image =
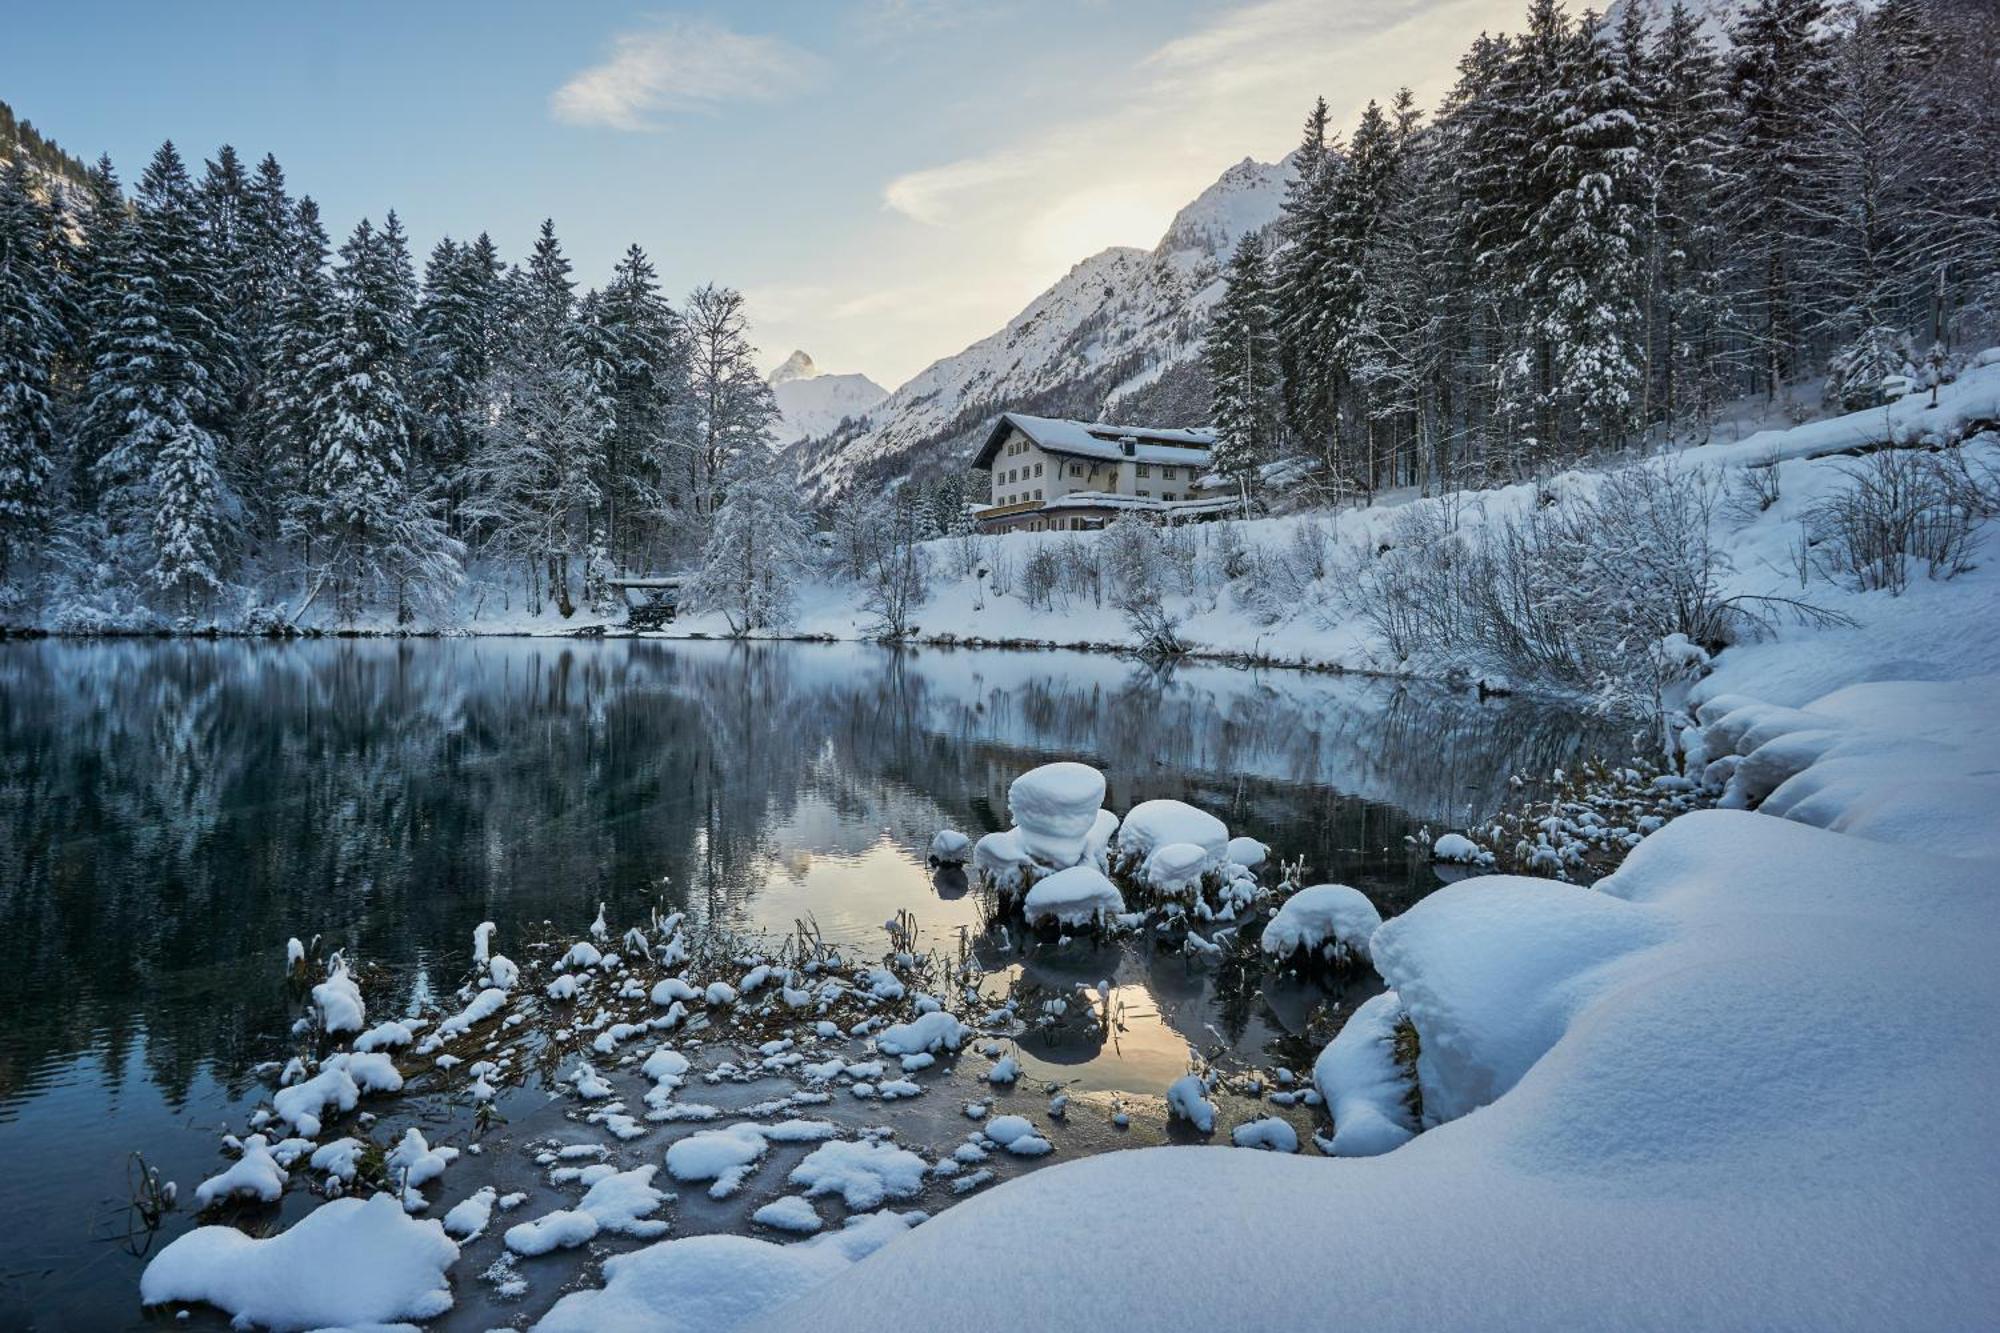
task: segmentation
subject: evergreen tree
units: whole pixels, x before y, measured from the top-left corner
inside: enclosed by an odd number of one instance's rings
[[[1816,150],[1816,129],[1824,118],[1835,75],[1822,27],[1827,11],[1826,0],[1750,0],[1731,32],[1735,63],[1731,72],[1738,119],[1732,149],[1734,201],[1730,219],[1744,267],[1742,306],[1759,357],[1763,390],[1771,398],[1806,361],[1810,276],[1806,268],[1824,223],[1827,171]]]
[[[60,278],[49,245],[51,234],[45,206],[36,199],[24,154],[0,169],[0,583],[8,578],[20,553],[32,547],[49,525],[58,445],[53,377],[67,333],[55,307]]]
[[[1266,280],[1266,258],[1261,233],[1253,229],[1240,239],[1230,263],[1223,297],[1215,310],[1204,344],[1204,358],[1212,387],[1212,421],[1217,434],[1214,461],[1216,471],[1236,485],[1246,498],[1258,467],[1277,454],[1280,420],[1278,343]]]
[[[117,558],[170,596],[185,617],[222,585],[226,531],[222,516],[226,501],[217,467],[220,444],[208,425],[222,399],[218,367],[233,343],[219,319],[219,284],[203,240],[195,191],[176,149],[168,142],[156,153],[140,182],[136,211],[121,258],[121,282],[87,390],[109,448],[92,464],[103,488],[109,524],[123,538]]]
[[[491,372],[499,297],[500,263],[490,238],[482,234],[475,243],[461,245],[446,237],[433,249],[426,266],[423,291],[416,313],[412,396],[421,418],[421,438],[417,459],[419,475],[443,500],[448,521],[457,529],[457,513],[465,498],[468,469],[482,434],[480,414],[487,379]]]
[[[604,528],[614,560],[636,568],[649,568],[667,556],[667,542],[689,502],[677,464],[687,446],[693,407],[687,347],[678,316],[659,293],[655,269],[637,244],[628,247],[594,311],[608,372],[611,424],[605,438]]]

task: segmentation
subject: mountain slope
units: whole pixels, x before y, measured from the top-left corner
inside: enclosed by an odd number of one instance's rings
[[[1094,418],[1121,411],[1156,425],[1197,424],[1207,415],[1207,392],[1198,357],[1208,309],[1220,295],[1220,273],[1238,237],[1277,219],[1289,167],[1244,159],[1181,211],[1153,251],[1117,246],[1083,260],[996,333],[928,367],[874,408],[867,419],[797,448],[801,474],[816,497],[827,498],[856,485],[874,485],[964,466],[985,424],[1001,410]]]
[[[773,437],[779,446],[789,446],[830,433],[844,421],[858,421],[888,396],[888,391],[864,374],[828,374],[820,372],[810,356],[798,349],[767,378],[782,416]]]

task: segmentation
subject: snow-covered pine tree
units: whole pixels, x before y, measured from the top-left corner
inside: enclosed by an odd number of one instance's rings
[[[26,154],[19,154],[0,171],[0,585],[10,578],[20,557],[33,549],[50,524],[58,444],[54,377],[67,332],[56,308],[60,279],[56,255],[51,253],[47,207],[35,195]]]
[[[647,569],[665,561],[688,504],[680,466],[692,425],[692,399],[687,348],[677,315],[659,292],[655,269],[643,250],[634,243],[621,259],[595,310],[608,366],[612,419],[605,446],[605,529],[611,555],[618,564]]]
[[[1809,260],[1823,232],[1829,175],[1818,151],[1817,127],[1826,115],[1835,75],[1824,27],[1828,0],[1750,0],[1732,29],[1732,89],[1738,117],[1731,150],[1732,186],[1730,225],[1743,272],[1741,305],[1757,355],[1762,390],[1773,399],[1807,361],[1812,283]]]
[[[732,460],[742,456],[761,457],[779,413],[768,385],[754,365],[755,350],[748,340],[743,298],[738,291],[709,284],[696,289],[689,298],[683,318],[688,340],[693,410],[687,464],[689,490],[697,522],[705,524],[716,511],[724,477]]]
[[[483,429],[481,410],[491,368],[499,309],[501,265],[490,238],[483,234],[474,242],[462,245],[446,237],[435,246],[427,262],[422,295],[416,310],[411,393],[421,419],[420,438],[414,462],[417,484],[440,495],[450,527],[458,531],[458,512],[465,499],[468,469]]]
[[[109,553],[132,576],[143,576],[167,595],[185,618],[223,585],[226,530],[222,516],[225,500],[217,465],[219,442],[206,423],[219,411],[218,367],[233,341],[219,320],[219,284],[202,237],[196,194],[182,160],[170,141],[158,150],[141,179],[134,216],[122,247],[120,282],[97,349],[87,392],[107,450],[94,461],[106,525],[120,537],[119,549]]]
[[[409,316],[401,307],[387,237],[364,218],[340,249],[331,320],[312,360],[303,476],[290,505],[287,529],[303,547],[307,587],[294,619],[324,595],[342,624],[358,619],[379,569],[382,546],[402,504],[415,415],[406,398]]]
[[[612,424],[608,363],[596,331],[577,319],[570,263],[562,252],[550,220],[545,220],[526,267],[509,273],[503,294],[505,322],[489,383],[493,421],[469,469],[471,485],[463,516],[479,525],[482,543],[495,554],[520,562],[533,610],[546,592],[566,618],[576,609],[572,580],[589,545],[600,504],[604,440]]]
[[[1540,156],[1548,202],[1530,225],[1535,266],[1529,279],[1549,357],[1547,391],[1562,423],[1586,449],[1618,447],[1637,425],[1645,368],[1640,301],[1644,282],[1641,226],[1640,132],[1644,103],[1617,45],[1587,22],[1571,31],[1563,83],[1547,95],[1553,139]]]
[[[1680,0],[1675,0],[1653,40],[1646,64],[1651,106],[1646,152],[1650,194],[1652,268],[1648,317],[1651,385],[1648,418],[1703,434],[1730,375],[1729,239],[1723,210],[1730,186],[1726,164],[1730,148],[1730,111],[1720,61],[1698,15]]]
[[[1279,447],[1281,379],[1276,328],[1267,284],[1266,255],[1261,231],[1251,230],[1239,240],[1227,271],[1224,295],[1215,308],[1204,346],[1204,360],[1212,386],[1211,417],[1217,435],[1214,456],[1215,470],[1230,481],[1246,503],[1259,466],[1274,457]]]
[[[692,605],[721,613],[735,636],[785,627],[790,623],[796,583],[808,555],[811,527],[799,503],[794,479],[761,444],[741,449],[728,459],[720,484],[721,497],[702,556],[701,567],[689,590]]]
[[[1287,428],[1292,438],[1327,465],[1329,472],[1337,471],[1337,395],[1328,352],[1333,199],[1344,164],[1337,143],[1328,133],[1329,112],[1324,98],[1319,98],[1306,119],[1278,229],[1281,244],[1274,258],[1270,290],[1280,352],[1281,392]]]

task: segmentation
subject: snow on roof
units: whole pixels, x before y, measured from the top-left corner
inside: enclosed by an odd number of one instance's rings
[[[1216,436],[1212,430],[1140,427],[1037,417],[1015,412],[1003,413],[995,422],[972,464],[976,468],[988,468],[1010,429],[1017,430],[1044,451],[1068,456],[1116,460],[1130,457],[1140,462],[1207,467]],[[1126,440],[1134,445],[1131,454],[1125,451]]]
[[[1103,509],[1136,510],[1174,515],[1202,514],[1236,508],[1239,502],[1233,495],[1175,501],[1101,492],[1072,492],[1046,502],[1038,512],[1056,512],[1077,509]]]

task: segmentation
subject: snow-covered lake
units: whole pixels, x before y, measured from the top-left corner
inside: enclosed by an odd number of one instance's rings
[[[0,1177],[23,1228],[0,1257],[0,1326],[141,1327],[135,1292],[146,1237],[127,1244],[130,1150],[188,1187],[217,1168],[216,1137],[267,1092],[251,1068],[286,1048],[285,939],[321,935],[413,997],[457,981],[479,921],[516,940],[548,920],[573,930],[605,903],[613,920],[633,919],[660,900],[741,929],[787,933],[809,916],[829,940],[874,947],[885,919],[907,908],[932,944],[980,927],[978,895],[923,860],[934,831],[1004,828],[1011,778],[1046,759],[1081,759],[1105,772],[1113,809],[1164,796],[1195,803],[1322,878],[1356,885],[1391,916],[1440,883],[1405,836],[1465,826],[1497,810],[1512,776],[1630,752],[1631,736],[1548,707],[1342,677],[1194,666],[1163,673],[1103,655],[887,650],[857,645],[529,640],[234,642],[0,643]],[[1184,1070],[1188,1042],[1269,1057],[1329,993],[1274,976],[1243,985],[1129,943],[1020,958],[981,948],[996,988],[1027,978],[1057,988],[1108,976],[1131,1023],[1123,1040],[1087,1048],[1024,1045],[1025,1072],[1091,1090],[1156,1094]],[[185,1207],[150,1246],[189,1226]]]

